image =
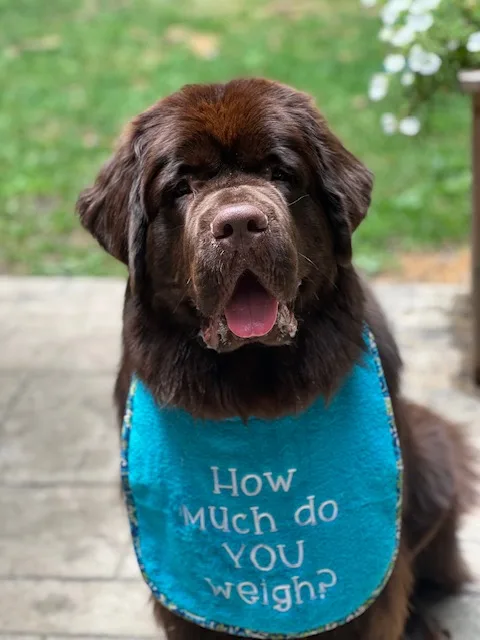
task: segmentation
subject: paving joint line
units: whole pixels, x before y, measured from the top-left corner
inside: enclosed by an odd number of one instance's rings
[[[71,584],[75,584],[94,583],[98,582],[103,583],[126,583],[128,584],[142,582],[141,575],[139,572],[138,577],[93,576],[73,576],[51,575],[27,575],[13,575],[8,574],[4,575],[0,575],[0,583],[17,582],[44,582],[53,581]]]
[[[21,638],[25,637],[29,638],[33,637],[39,640],[45,640],[48,638],[67,638],[73,640],[144,640],[151,640],[155,638],[159,640],[161,636],[155,635],[128,636],[124,635],[102,634],[74,634],[59,632],[48,632],[47,636],[43,631],[40,635],[36,633],[12,630],[7,632],[0,631],[0,638],[4,637],[5,638],[16,637]]]
[[[0,481],[0,489],[32,489],[67,488],[93,488],[118,487],[120,480],[115,477],[113,480],[95,480],[91,481],[85,480],[77,480],[73,479],[69,480],[35,481],[36,480],[18,481],[11,482],[7,481]]]

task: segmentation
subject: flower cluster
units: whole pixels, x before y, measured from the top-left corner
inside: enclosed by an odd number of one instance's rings
[[[480,0],[359,0],[364,7],[378,11],[381,22],[379,37],[388,49],[383,62],[383,71],[374,74],[370,81],[369,96],[372,101],[384,101],[387,97],[396,105],[396,113],[390,112],[384,113],[381,118],[381,124],[385,134],[392,135],[398,132],[408,136],[416,136],[421,128],[422,112],[438,92],[456,89],[458,70],[480,68]]]

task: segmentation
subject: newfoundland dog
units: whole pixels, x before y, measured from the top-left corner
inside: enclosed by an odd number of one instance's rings
[[[352,234],[366,216],[371,198],[372,176],[331,131],[308,95],[265,79],[242,79],[223,84],[186,86],[133,119],[92,187],[82,191],[76,207],[82,223],[106,251],[129,267],[123,315],[123,351],[115,391],[118,420],[124,427],[123,448],[134,447],[122,465],[129,468],[124,486],[136,550],[142,572],[153,593],[155,615],[170,640],[198,640],[242,636],[262,638],[330,638],[338,640],[392,640],[447,637],[422,610],[423,591],[456,592],[468,578],[457,540],[459,519],[474,497],[468,450],[457,427],[402,398],[400,386],[401,359],[384,315],[370,290],[352,265]],[[278,540],[278,517],[288,529],[286,510],[298,477],[296,523],[303,535],[286,530]],[[368,421],[362,409],[372,393],[384,395],[385,407]],[[398,532],[391,507],[394,481],[398,490]],[[304,489],[308,480],[322,496],[319,507]],[[370,524],[375,528],[377,541],[372,543]],[[205,575],[207,566],[217,581]]]

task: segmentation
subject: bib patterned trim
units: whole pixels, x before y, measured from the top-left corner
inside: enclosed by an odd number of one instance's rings
[[[135,553],[142,576],[157,601],[163,606],[172,612],[189,621],[209,630],[242,637],[264,640],[284,640],[294,637],[299,639],[326,632],[331,631],[352,621],[363,614],[375,602],[386,586],[393,572],[398,558],[400,545],[403,496],[403,480],[404,470],[398,433],[396,427],[392,404],[374,335],[367,326],[364,332],[364,338],[373,357],[384,401],[397,464],[398,480],[396,489],[397,493],[396,526],[396,549],[384,578],[367,601],[352,613],[342,620],[319,627],[302,633],[290,634],[280,634],[264,633],[245,628],[216,623],[194,613],[183,609],[170,600],[167,594],[160,592],[147,573],[142,557],[137,514],[132,490],[129,483],[129,472],[128,449],[131,430],[133,413],[132,406],[138,379],[134,376],[130,387],[122,429],[121,440],[121,480]]]

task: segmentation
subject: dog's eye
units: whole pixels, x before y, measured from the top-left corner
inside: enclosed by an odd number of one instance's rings
[[[176,186],[174,190],[174,193],[175,197],[181,197],[190,194],[192,191],[188,180],[186,179],[182,179]]]
[[[279,167],[274,167],[271,171],[271,180],[273,181],[284,182],[289,182],[291,181],[291,177],[286,171]]]

